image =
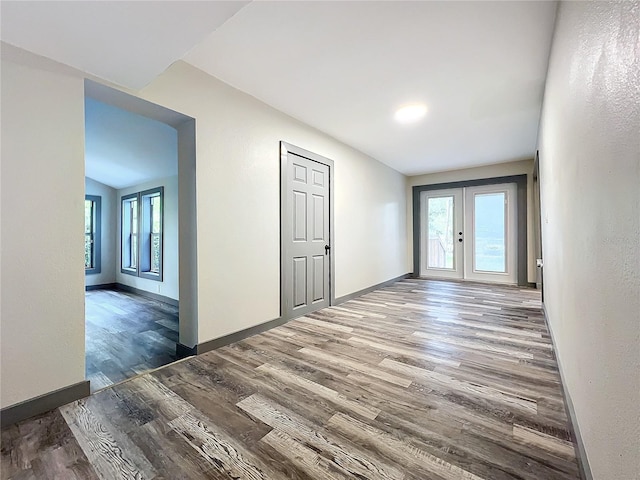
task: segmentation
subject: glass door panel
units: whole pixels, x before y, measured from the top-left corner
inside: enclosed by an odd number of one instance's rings
[[[429,192],[423,192],[421,196],[421,275],[428,276],[440,276],[458,278],[462,278],[462,250],[460,241],[463,215],[462,208],[463,199],[462,188]]]
[[[443,197],[428,198],[427,208],[428,214],[428,245],[427,250],[429,254],[428,259],[428,268],[440,268],[453,269],[454,233],[453,216],[454,218],[454,196]]]
[[[516,184],[499,184],[465,188],[465,230],[466,236],[465,255],[465,271],[464,278],[483,281],[506,283],[517,283],[516,258],[516,210],[515,206],[516,190]]]
[[[475,213],[474,220],[474,271],[498,272],[502,273],[506,272],[506,228],[505,224],[506,196],[505,192],[495,192],[497,193],[476,194],[474,198],[474,209]]]

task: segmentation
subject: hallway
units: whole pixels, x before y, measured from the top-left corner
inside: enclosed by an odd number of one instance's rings
[[[539,291],[483,284],[411,279],[402,281],[337,306],[318,311],[256,336],[146,374],[36,418],[17,424],[2,432],[2,479],[43,477],[43,471],[59,473],[66,478],[120,478],[124,476],[179,478],[266,478],[473,479],[578,479],[579,475],[564,408],[556,360],[540,308]]]

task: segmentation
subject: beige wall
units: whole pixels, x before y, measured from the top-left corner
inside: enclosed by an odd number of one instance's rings
[[[409,271],[413,271],[413,212],[412,187],[415,186],[454,182],[524,174],[527,174],[527,233],[528,255],[528,282],[536,282],[535,242],[535,233],[533,222],[533,186],[532,182],[533,160],[524,160],[514,162],[502,163],[485,166],[408,177],[406,193],[407,203],[407,237],[408,241],[407,254]]]
[[[279,317],[279,143],[280,139],[335,160],[335,287],[338,298],[406,273],[406,177],[373,159],[281,113],[180,61],[140,93],[147,99],[196,118],[196,166],[198,259],[197,341],[204,342]],[[83,258],[84,144],[83,77],[73,70],[24,52],[2,47],[2,286],[2,350],[1,407],[7,406],[84,380],[84,269]],[[25,219],[38,219],[42,236],[34,234],[33,223]]]
[[[2,407],[84,380],[84,292],[85,278],[83,253],[84,209],[84,104],[82,79],[36,69],[3,61],[1,91],[2,113],[1,131],[2,141],[1,153],[2,257],[1,347],[0,360],[1,388],[0,401]]]
[[[566,387],[570,396],[594,478],[598,480],[627,480],[640,478],[640,100],[638,51],[640,28],[639,6],[637,2],[562,2],[559,7],[557,24],[550,60],[539,139],[542,201],[545,303]]]

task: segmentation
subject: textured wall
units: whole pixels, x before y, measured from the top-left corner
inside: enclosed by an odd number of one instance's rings
[[[84,377],[84,262],[83,255],[84,207],[83,80],[76,78],[2,61],[2,201],[2,260],[1,345],[0,368],[2,407],[82,381]]]
[[[571,397],[594,478],[604,480],[628,480],[640,478],[640,35],[640,7],[638,2],[564,2],[560,5],[550,61],[539,140],[541,169],[545,302],[567,388]]]

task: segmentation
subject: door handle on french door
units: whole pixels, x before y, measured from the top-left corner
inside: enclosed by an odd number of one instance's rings
[[[325,254],[326,256],[329,252],[331,247],[329,245],[325,245]]]
[[[464,239],[460,238],[458,240],[460,243],[464,241],[462,240]]]

